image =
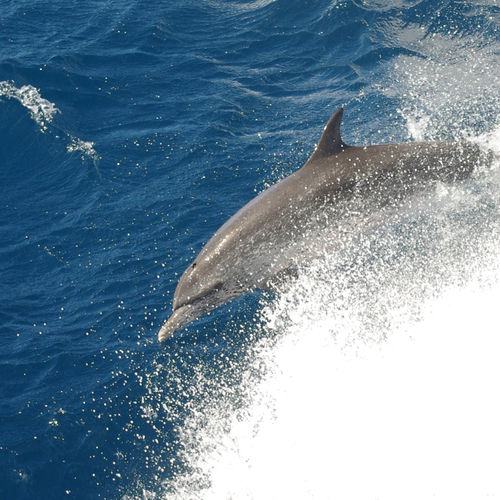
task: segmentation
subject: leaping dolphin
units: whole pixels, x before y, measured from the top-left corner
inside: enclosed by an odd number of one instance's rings
[[[354,236],[387,220],[388,216],[402,208],[411,198],[428,189],[437,182],[451,183],[467,178],[486,157],[475,144],[451,141],[388,144],[368,146],[347,146],[342,139],[339,131],[344,108],[340,108],[330,119],[314,152],[302,168],[261,193],[242,208],[215,233],[181,277],[174,294],[172,315],[163,325],[158,335],[160,341],[167,339],[178,330],[198,317],[255,288],[269,288],[273,280],[296,268],[299,264],[319,256],[329,248],[335,248]]]

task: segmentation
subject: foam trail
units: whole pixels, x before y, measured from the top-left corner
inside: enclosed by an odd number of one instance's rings
[[[31,117],[40,127],[41,132],[48,132],[48,126],[53,120],[55,115],[61,112],[54,104],[43,98],[38,90],[34,87],[30,85],[25,85],[18,89],[13,82],[3,81],[0,84],[0,97],[4,96],[10,99],[15,99],[21,103],[25,108],[29,110]],[[100,158],[95,150],[92,142],[82,140],[68,134],[68,137],[71,142],[66,148],[68,152],[80,151],[94,160],[96,166]]]
[[[41,97],[39,91],[34,87],[30,85],[26,85],[18,88],[11,82],[4,81],[0,83],[0,96],[4,96],[8,98],[12,98],[17,100],[25,107],[29,110],[32,118],[37,124],[39,124],[42,131],[46,131],[48,128],[46,124],[52,122],[54,115],[61,112],[53,103]]]
[[[96,167],[98,163],[101,158],[100,157],[94,148],[94,143],[89,141],[84,141],[78,138],[71,136],[70,135],[71,143],[67,145],[67,151],[69,152],[80,151],[84,154],[92,158]]]

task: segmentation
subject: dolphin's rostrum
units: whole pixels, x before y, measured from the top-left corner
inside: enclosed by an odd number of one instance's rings
[[[401,209],[412,197],[421,193],[437,182],[451,183],[464,179],[486,158],[476,144],[451,141],[431,142],[414,142],[356,147],[347,146],[340,136],[340,125],[343,113],[342,107],[330,119],[313,154],[301,169],[263,192],[243,207],[215,233],[181,277],[174,294],[172,315],[159,331],[159,341],[165,340],[178,330],[203,314],[255,288],[268,288],[273,280],[296,268],[300,263],[319,256],[326,250],[339,246],[357,234],[383,222],[391,214]]]

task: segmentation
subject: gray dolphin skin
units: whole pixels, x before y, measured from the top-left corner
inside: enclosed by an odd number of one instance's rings
[[[365,146],[347,146],[341,138],[340,127],[343,111],[342,107],[330,119],[313,154],[301,169],[261,193],[242,208],[215,233],[181,277],[174,294],[172,315],[164,324],[157,336],[161,342],[198,317],[255,288],[272,289],[274,279],[278,280],[301,264],[344,244],[357,235],[381,224],[410,203],[412,199],[428,190],[438,182],[451,183],[466,179],[479,165],[491,160],[491,153],[482,153],[479,147],[473,143],[451,141],[431,142],[414,142]]]

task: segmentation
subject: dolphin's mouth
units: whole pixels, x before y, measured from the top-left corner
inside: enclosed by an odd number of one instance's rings
[[[200,314],[199,309],[190,305],[185,305],[176,309],[168,320],[163,325],[158,334],[158,339],[160,342],[167,339],[184,326],[197,318]]]
[[[170,318],[163,325],[158,334],[159,341],[165,340],[172,336],[175,332],[204,314],[237,297],[250,290],[250,288],[245,289],[245,291],[237,290],[230,292],[224,292],[218,297],[217,293],[222,292],[222,286],[221,282],[217,282],[213,289],[209,290],[195,299],[176,308]]]

